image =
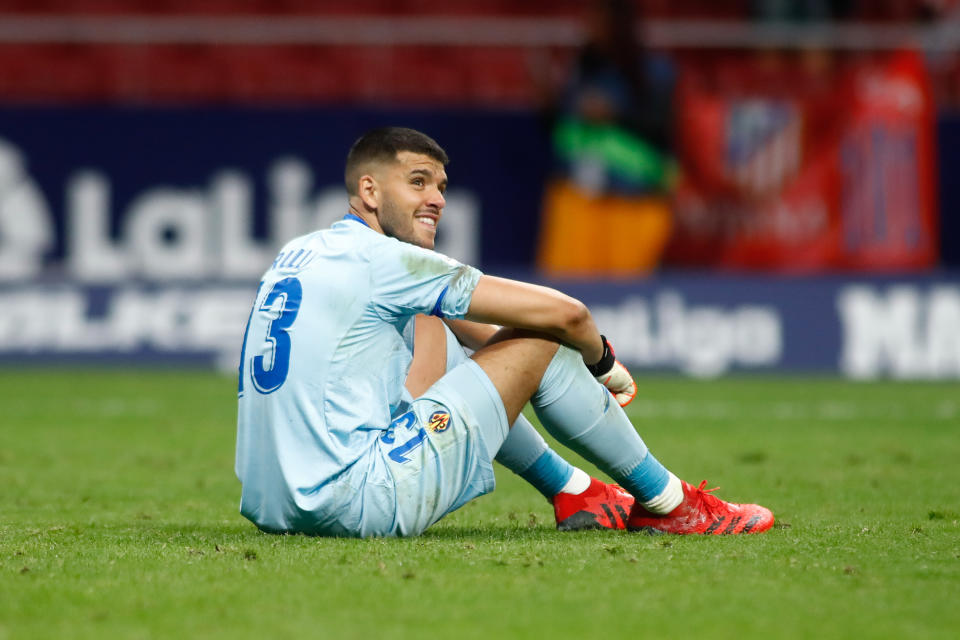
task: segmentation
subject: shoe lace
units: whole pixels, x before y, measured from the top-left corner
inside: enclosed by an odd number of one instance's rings
[[[707,480],[703,480],[696,490],[696,498],[704,510],[708,512],[711,516],[715,516],[723,514],[726,510],[726,502],[711,494],[719,489],[719,487],[714,487],[706,490]]]

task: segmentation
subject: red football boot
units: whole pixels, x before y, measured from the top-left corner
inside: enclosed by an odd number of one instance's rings
[[[592,529],[625,529],[628,516],[634,504],[634,497],[617,485],[605,483],[595,478],[591,478],[591,483],[583,493],[575,495],[566,493],[558,493],[553,499],[556,521],[558,530],[565,531]]]
[[[663,532],[677,534],[736,534],[759,533],[770,529],[775,521],[771,511],[759,505],[728,503],[710,494],[717,489],[703,490],[707,483],[705,479],[697,488],[681,480],[685,500],[667,515],[661,515],[650,513],[639,504],[635,504],[628,521],[627,528],[632,531]]]

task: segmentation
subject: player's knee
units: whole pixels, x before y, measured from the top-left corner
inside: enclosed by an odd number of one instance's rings
[[[577,350],[565,345],[558,345],[558,348],[554,357],[554,361],[559,363],[563,366],[571,366],[583,367],[583,359],[581,353]]]
[[[560,345],[544,373],[537,390],[531,399],[535,405],[545,406],[551,404],[563,396],[572,385],[578,384],[592,386],[597,384],[585,367],[580,352],[564,345]]]

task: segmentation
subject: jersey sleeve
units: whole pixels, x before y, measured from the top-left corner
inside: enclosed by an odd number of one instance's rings
[[[446,318],[462,318],[468,309],[473,292],[482,274],[478,269],[458,262],[442,254],[394,240],[380,245],[371,257],[373,296],[372,302],[379,314],[386,319],[398,318],[420,313]]]

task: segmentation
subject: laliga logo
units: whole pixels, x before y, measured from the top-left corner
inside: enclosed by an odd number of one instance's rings
[[[783,324],[778,309],[764,305],[750,304],[731,306],[711,304],[690,305],[677,290],[662,289],[650,299],[636,296],[629,297],[617,306],[596,306],[591,309],[598,326],[604,326],[615,339],[618,358],[632,366],[676,368],[689,375],[707,377],[719,375],[734,367],[756,368],[774,366],[780,362],[783,352]]]
[[[254,207],[253,179],[237,169],[217,169],[206,188],[162,186],[146,187],[120,213],[112,212],[110,179],[104,171],[86,169],[76,172],[66,184],[65,237],[65,275],[87,282],[113,283],[136,278],[151,281],[197,281],[215,279],[253,280],[262,273],[285,241],[309,231],[327,227],[347,213],[347,199],[342,185],[327,186],[314,195],[314,179],[310,167],[297,158],[282,158],[274,162],[268,172],[266,202],[267,238],[253,237]],[[45,199],[24,168],[21,152],[0,138],[0,281],[10,281],[42,275],[45,255],[53,245],[55,230]],[[447,192],[443,229],[437,240],[437,250],[467,263],[476,262],[479,256],[479,201],[469,190],[453,189]]]
[[[16,147],[0,138],[0,280],[16,280],[36,276],[42,268],[41,258],[53,246],[54,230],[46,200],[26,171],[22,155]]]

